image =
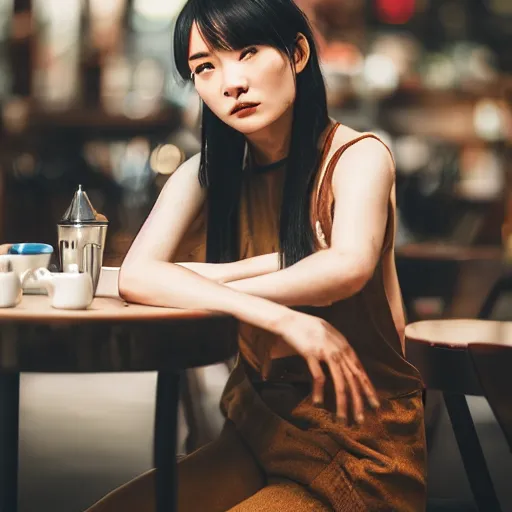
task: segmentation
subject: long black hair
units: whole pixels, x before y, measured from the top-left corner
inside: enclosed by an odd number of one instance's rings
[[[208,46],[217,50],[239,50],[251,45],[267,45],[275,48],[287,56],[292,67],[297,48],[297,34],[302,33],[310,44],[310,55],[306,67],[295,77],[296,88],[290,148],[287,163],[280,216],[279,246],[281,266],[289,266],[312,253],[314,236],[309,217],[309,200],[315,173],[320,160],[319,140],[328,123],[326,93],[310,26],[305,16],[292,0],[188,0],[177,20],[174,35],[174,56],[178,71],[184,80],[190,79],[190,69],[188,64],[190,32],[194,21]],[[199,175],[201,185],[208,188],[207,262],[226,262],[238,259],[238,217],[245,144],[245,136],[223,122],[203,103],[202,112],[202,145]]]

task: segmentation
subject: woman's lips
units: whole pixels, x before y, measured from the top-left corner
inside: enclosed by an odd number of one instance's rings
[[[253,113],[259,105],[259,103],[240,103],[233,108],[231,112],[231,115],[237,115],[237,117],[244,117]]]
[[[258,105],[254,105],[254,106],[244,108],[235,112],[235,115],[239,118],[241,118],[249,116],[256,112]]]

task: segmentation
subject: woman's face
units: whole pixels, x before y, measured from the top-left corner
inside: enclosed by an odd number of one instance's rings
[[[285,56],[273,47],[256,45],[239,50],[219,51],[211,52],[194,23],[191,31],[189,49],[189,65],[198,94],[215,115],[228,125],[244,134],[254,133],[272,124],[292,108],[296,93],[294,76],[290,62]],[[296,72],[302,71],[296,68]]]

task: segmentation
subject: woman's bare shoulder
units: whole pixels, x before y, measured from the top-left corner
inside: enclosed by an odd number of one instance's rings
[[[178,167],[170,176],[163,188],[161,196],[165,198],[168,195],[172,195],[176,189],[181,189],[182,193],[197,195],[197,194],[201,195],[202,189],[199,182],[200,156],[200,153],[198,153],[189,158],[180,165]]]
[[[389,163],[393,161],[389,148],[381,138],[371,132],[362,132],[342,124],[340,124],[333,139],[330,153],[333,154],[339,149],[351,142],[361,138],[364,135],[372,134],[372,136],[366,137],[358,141],[344,151],[343,160],[355,158],[362,158],[365,160],[369,158],[373,160],[377,159]]]
[[[180,173],[195,176],[199,176],[200,161],[201,153],[197,153],[192,156],[183,162],[176,170],[174,174]]]
[[[165,207],[174,209],[178,203],[181,209],[188,208],[195,210],[203,203],[206,195],[206,191],[201,185],[199,180],[200,158],[200,154],[196,154],[181,164],[169,178],[163,187],[155,206],[160,207],[167,206]]]
[[[363,179],[367,179],[375,172],[383,172],[389,175],[394,179],[395,170],[394,161],[389,149],[379,137],[374,136],[372,137],[366,137],[349,146],[344,150],[336,164],[333,176],[333,184],[338,177],[344,175],[354,179],[353,169],[357,168],[359,176]],[[333,139],[332,145],[329,152],[328,160],[333,157],[338,150],[346,146],[352,141],[359,139],[364,135],[372,132],[361,132],[344,125],[340,124]]]

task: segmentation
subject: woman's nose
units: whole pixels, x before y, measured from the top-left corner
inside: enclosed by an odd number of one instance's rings
[[[234,99],[238,99],[241,95],[247,92],[247,87],[243,87],[239,86],[237,87],[226,87],[223,93],[225,97],[233,97]]]
[[[223,94],[226,97],[230,97],[236,99],[238,99],[240,96],[248,91],[248,84],[246,79],[238,75],[236,76],[232,74],[230,76],[226,76],[224,81]]]

